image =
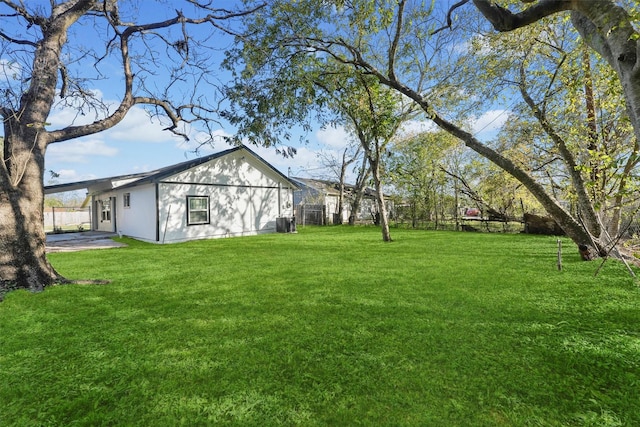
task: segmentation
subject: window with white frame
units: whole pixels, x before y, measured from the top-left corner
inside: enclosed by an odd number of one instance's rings
[[[123,207],[125,208],[129,208],[130,206],[130,193],[124,193],[123,196]]]
[[[208,224],[210,223],[209,210],[209,196],[187,196],[187,225]]]

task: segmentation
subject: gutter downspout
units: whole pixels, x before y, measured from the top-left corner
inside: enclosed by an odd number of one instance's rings
[[[159,184],[155,182],[155,203],[156,207],[155,211],[156,215],[156,242],[160,242],[160,221],[159,200]]]

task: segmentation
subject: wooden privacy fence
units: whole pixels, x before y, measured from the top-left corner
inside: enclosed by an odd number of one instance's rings
[[[78,230],[76,231],[89,230],[91,227],[91,212],[89,207],[80,208],[78,207],[46,207],[44,211],[44,225],[45,231],[49,231]]]

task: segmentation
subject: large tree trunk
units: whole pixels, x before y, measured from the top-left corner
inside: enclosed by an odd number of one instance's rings
[[[640,74],[638,70],[640,66],[640,44],[637,39],[638,34],[631,23],[631,19],[625,9],[609,1],[584,1],[575,3],[575,8],[571,15],[573,24],[588,45],[602,56],[617,73],[622,86],[628,113],[637,138],[640,139]]]
[[[34,291],[40,291],[54,282],[63,280],[46,259],[46,247],[43,218],[44,190],[44,158],[47,145],[51,140],[45,128],[47,118],[54,100],[61,48],[66,39],[65,29],[52,24],[51,33],[46,35],[36,49],[30,87],[21,97],[19,110],[13,111],[6,108],[2,110],[4,129],[4,144],[0,167],[0,286],[2,290],[15,289],[28,289]]]
[[[34,291],[41,291],[47,286],[63,280],[47,260],[45,252],[45,235],[43,226],[42,207],[42,197],[30,192],[29,197],[21,196],[22,190],[13,190],[8,193],[4,191],[0,192],[0,254],[0,294],[7,290],[24,288]]]
[[[355,185],[355,191],[351,202],[349,220],[349,225],[353,226],[355,224],[360,207],[363,197],[365,189],[365,185],[371,168],[367,166],[368,162],[368,156],[363,156],[362,162]]]
[[[12,173],[8,174],[3,171],[3,179],[0,179],[0,294],[11,289],[28,289],[32,291],[41,291],[44,287],[63,280],[48,262],[45,251],[45,237],[43,219],[43,206],[44,194],[43,189],[44,145],[35,127],[21,127],[26,133],[16,132],[5,136],[3,156]]]
[[[339,194],[337,210],[337,224],[343,224],[343,218],[345,190],[345,183],[346,171],[348,164],[346,161],[346,149],[344,150],[342,161],[339,179]],[[336,223],[336,221],[333,222]]]
[[[25,289],[40,291],[49,285],[64,280],[52,267],[46,257],[46,245],[43,218],[44,190],[44,160],[47,144],[55,140],[44,128],[56,95],[57,76],[60,69],[60,56],[66,40],[66,29],[95,4],[91,1],[86,0],[69,9],[62,5],[56,6],[52,14],[57,16],[43,26],[43,37],[36,45],[33,60],[33,67],[28,89],[21,95],[18,108],[12,109],[8,104],[1,108],[4,128],[3,152],[0,161],[0,293],[10,289]]]
[[[376,193],[376,200],[378,207],[378,211],[383,241],[388,242],[392,241],[390,233],[388,214],[386,208],[380,175],[380,169],[378,157],[375,160],[370,158],[370,162]]]

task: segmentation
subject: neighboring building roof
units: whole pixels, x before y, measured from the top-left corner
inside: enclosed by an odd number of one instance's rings
[[[298,185],[279,171],[250,149],[243,145],[226,150],[165,167],[152,171],[138,174],[124,175],[70,183],[45,186],[45,194],[50,194],[87,188],[103,184],[109,189],[118,188],[126,188],[148,183],[156,183],[167,177],[229,154],[241,150],[246,151],[297,189]]]
[[[340,189],[339,182],[327,180],[314,179],[310,178],[292,177],[291,180],[298,184],[301,189],[306,188],[310,188],[328,195],[339,195]],[[344,187],[345,193],[350,194],[355,193],[356,186],[345,182]],[[375,197],[375,189],[366,186],[364,193],[365,197]]]

